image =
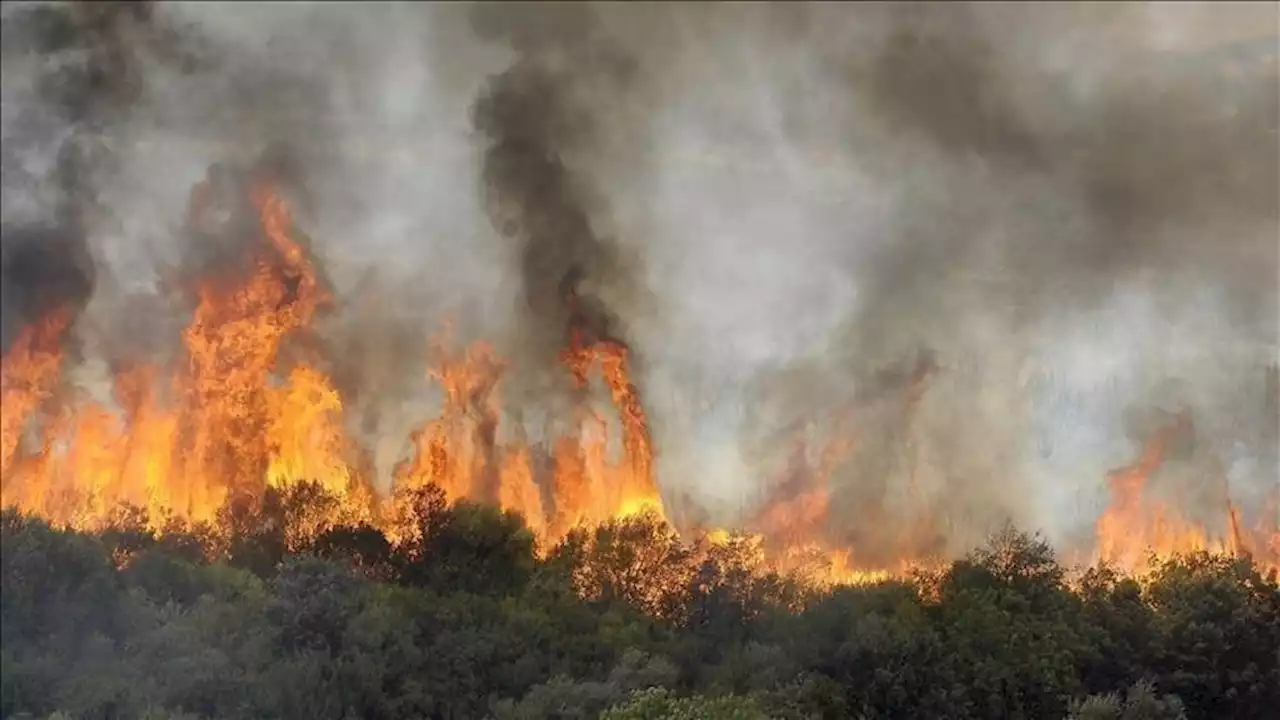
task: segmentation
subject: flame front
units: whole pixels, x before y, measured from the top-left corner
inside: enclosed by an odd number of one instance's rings
[[[1217,533],[1212,533],[1202,524],[1191,520],[1177,508],[1159,500],[1149,493],[1152,478],[1165,463],[1171,447],[1190,427],[1190,419],[1184,413],[1171,423],[1159,429],[1145,444],[1138,460],[1131,465],[1114,471],[1109,476],[1109,504],[1097,523],[1097,544],[1100,559],[1132,572],[1142,570],[1152,556],[1157,558],[1202,551],[1235,555],[1249,555],[1264,568],[1280,568],[1280,535],[1275,526],[1278,521],[1274,512],[1263,511],[1258,529],[1254,531],[1244,526],[1238,509],[1224,489],[1221,511],[1224,527]],[[1273,517],[1270,528],[1266,517]]]
[[[60,343],[63,332],[67,329],[68,319],[65,313],[56,312],[22,331],[7,355],[0,359],[0,397],[3,410],[0,416],[0,476],[8,477],[25,429],[32,415],[51,394],[56,386],[62,363]],[[11,503],[7,495],[3,500],[6,506]]]
[[[267,484],[283,487],[300,480],[314,481],[345,498],[368,497],[358,489],[364,480],[353,475],[343,424],[341,399],[326,374],[304,364],[293,366],[281,380],[276,367],[280,348],[290,334],[307,326],[328,297],[320,290],[314,267],[292,235],[292,220],[285,203],[265,182],[251,191],[262,241],[251,250],[248,278],[204,278],[198,283],[191,323],[183,332],[184,361],[170,371],[148,366],[125,368],[114,376],[115,408],[81,401],[58,386],[61,361],[56,342],[68,326],[64,314],[54,315],[22,335],[4,359],[3,452],[3,502],[77,526],[99,523],[121,502],[141,506],[154,517],[175,516],[195,521],[211,520],[227,500],[258,498]],[[24,433],[43,404],[48,417],[32,452],[23,452]],[[192,207],[196,223],[203,205]]]
[[[225,504],[256,501],[267,487],[286,488],[303,481],[314,482],[341,500],[342,516],[331,521],[375,520],[383,514],[345,426],[343,398],[314,357],[282,367],[282,350],[309,328],[318,311],[331,301],[296,233],[289,208],[269,182],[257,182],[248,193],[258,224],[242,273],[198,278],[191,321],[182,333],[183,356],[175,368],[140,366],[121,369],[114,377],[115,407],[82,400],[61,385],[61,341],[71,317],[59,312],[26,329],[3,359],[3,502],[79,528],[99,525],[123,502],[146,509],[151,517],[211,521]],[[621,421],[622,457],[611,458],[607,417],[583,403],[573,432],[553,443],[550,483],[540,483],[534,461],[537,449],[519,441],[498,447],[500,412],[498,389],[506,364],[482,342],[456,354],[446,337],[436,341],[428,375],[445,390],[441,413],[412,433],[412,455],[395,470],[396,490],[435,484],[453,501],[464,498],[495,502],[520,513],[544,541],[552,541],[577,526],[663,508],[653,477],[653,457],[647,418],[629,373],[627,349],[616,342],[572,343],[565,353],[566,372],[586,391],[598,375]],[[206,237],[215,232],[212,188],[202,183],[192,192],[191,226]]]
[[[469,498],[519,512],[546,548],[575,528],[644,513],[666,518],[656,478],[650,423],[632,374],[630,349],[612,338],[588,339],[582,328],[570,327],[561,364],[578,391],[567,431],[539,446],[525,441],[520,424],[499,444],[503,416],[500,393],[506,362],[486,343],[457,350],[445,335],[434,343],[427,374],[444,390],[441,411],[411,434],[411,455],[393,472],[394,493],[375,493],[363,453],[347,432],[343,396],[304,341],[315,317],[330,301],[284,200],[271,183],[260,180],[248,193],[255,226],[239,271],[210,274],[194,282],[191,320],[181,335],[183,352],[172,368],[143,364],[116,369],[112,403],[91,402],[62,384],[62,342],[74,318],[61,310],[24,329],[0,362],[0,502],[76,527],[98,527],[123,503],[144,508],[157,527],[168,518],[211,522],[226,505],[257,502],[268,487],[287,489],[303,481],[317,483],[338,502],[325,517],[310,518],[294,533],[313,534],[338,523],[378,522],[394,540],[401,492],[433,484],[451,501]],[[823,534],[831,521],[830,476],[855,449],[852,435],[834,422],[832,435],[813,452],[813,439],[798,438],[792,464],[743,534],[715,528],[702,534],[706,546],[734,552],[760,568],[795,574],[819,584],[866,582],[900,575],[925,558],[905,552],[898,562],[868,567],[854,548],[842,547]],[[1152,437],[1138,462],[1110,475],[1110,505],[1097,524],[1099,558],[1131,568],[1141,567],[1148,553],[1161,555],[1200,549],[1250,554],[1264,564],[1280,565],[1280,521],[1251,528],[1228,500],[1226,532],[1218,537],[1146,495],[1149,478],[1163,465],[1176,425]],[[193,194],[191,226],[210,234],[210,191],[201,185]],[[926,514],[902,524],[903,548],[915,547],[934,524]],[[923,391],[930,366],[922,364],[906,395],[908,415]]]

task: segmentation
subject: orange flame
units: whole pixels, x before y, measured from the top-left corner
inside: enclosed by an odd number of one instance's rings
[[[24,428],[56,383],[61,361],[57,341],[67,324],[57,316],[28,330],[5,359],[4,458],[5,502],[75,525],[100,524],[121,501],[142,506],[156,518],[171,515],[196,521],[213,520],[225,503],[258,500],[267,487],[288,488],[302,481],[312,482],[360,509],[353,517],[372,520],[378,513],[366,479],[353,463],[358,451],[345,431],[343,400],[328,376],[313,363],[281,368],[281,351],[305,331],[329,299],[298,236],[287,204],[269,183],[257,182],[248,193],[257,214],[259,241],[250,251],[251,269],[242,277],[211,276],[199,279],[191,321],[182,334],[185,362],[168,375],[158,368],[134,367],[116,375],[116,408],[93,404],[70,405],[42,426],[42,446],[17,467]],[[606,340],[587,346],[575,338],[565,358],[575,382],[588,389],[598,373],[617,414],[622,437],[620,458],[609,447],[610,420],[583,404],[574,431],[553,444],[552,470],[543,479],[534,462],[535,450],[520,440],[498,448],[499,386],[506,366],[488,345],[478,344],[453,357],[446,338],[436,343],[429,374],[445,391],[440,415],[412,433],[413,454],[394,473],[398,490],[436,484],[450,500],[477,499],[518,511],[544,540],[554,540],[574,527],[646,511],[663,512],[653,475],[653,452],[646,415],[630,373],[626,347]],[[210,190],[202,184],[192,196],[191,222],[207,233],[217,231],[209,216]]]
[[[1164,465],[1171,444],[1190,428],[1190,418],[1184,414],[1154,434],[1145,444],[1141,457],[1133,465],[1113,471],[1109,477],[1110,503],[1096,524],[1098,558],[1134,573],[1146,567],[1150,558],[1160,558],[1202,551],[1240,556],[1249,554],[1263,568],[1280,567],[1280,556],[1266,530],[1251,532],[1242,525],[1239,512],[1228,496],[1224,498],[1225,534],[1214,534],[1202,525],[1187,518],[1177,509],[1148,496],[1147,492],[1152,476]]]
[[[273,384],[279,350],[289,334],[306,326],[328,297],[320,290],[314,268],[292,235],[292,220],[284,202],[269,185],[259,184],[251,193],[265,247],[255,248],[253,271],[240,283],[205,278],[196,289],[197,302],[190,325],[183,332],[185,364],[167,377],[157,368],[141,366],[123,370],[114,377],[117,409],[93,403],[67,406],[43,428],[43,449],[17,464],[23,430],[56,381],[60,363],[57,341],[68,323],[60,313],[30,328],[4,358],[3,453],[4,502],[77,526],[101,523],[120,502],[142,506],[156,518],[171,514],[192,520],[211,520],[229,496],[258,497],[268,484],[283,487],[300,480],[316,481],[331,492],[348,494],[359,484],[350,468],[340,398],[325,374],[304,364],[293,368],[278,387]]]
[[[22,439],[25,428],[32,414],[51,394],[61,370],[62,356],[60,345],[61,337],[69,324],[69,316],[64,312],[54,312],[32,326],[24,329],[14,342],[9,352],[0,362],[0,400],[3,411],[0,415],[0,477],[7,477]],[[7,506],[11,501],[7,496],[4,501]]]
[[[411,434],[411,454],[394,472],[394,493],[382,498],[373,492],[357,446],[347,432],[343,397],[318,360],[294,351],[286,363],[281,350],[295,351],[319,311],[330,302],[284,200],[268,182],[258,182],[248,192],[258,221],[251,268],[239,277],[206,276],[197,283],[191,321],[182,333],[183,361],[173,368],[139,365],[116,372],[113,403],[85,402],[58,390],[63,360],[60,342],[70,326],[71,314],[59,311],[24,329],[0,364],[0,502],[77,527],[100,526],[122,502],[144,508],[158,528],[166,517],[210,522],[229,501],[258,502],[267,488],[289,489],[304,481],[318,483],[338,504],[290,531],[291,547],[337,523],[378,522],[395,539],[401,491],[436,485],[450,501],[467,498],[521,513],[544,549],[577,527],[641,515],[667,518],[655,476],[655,453],[649,425],[626,345],[608,338],[587,342],[583,328],[572,327],[561,360],[580,394],[569,431],[538,447],[525,442],[517,423],[513,440],[497,441],[503,417],[499,393],[507,364],[482,342],[455,353],[446,335],[433,344],[428,374],[444,390],[441,411]],[[904,574],[912,557],[868,567],[854,550],[831,541],[830,476],[854,449],[840,427],[810,460],[810,440],[797,440],[792,466],[742,534],[715,528],[703,536],[705,546],[734,554],[756,568],[791,574],[818,586],[873,581]],[[1221,540],[1146,497],[1145,486],[1163,462],[1175,428],[1157,433],[1135,465],[1111,474],[1111,503],[1097,525],[1099,557],[1135,569],[1148,549],[1162,554],[1204,548],[1251,554],[1275,565],[1280,557],[1280,519],[1251,529],[1234,506],[1227,505],[1228,536]],[[932,366],[922,362],[905,393],[905,412],[911,414]],[[209,232],[208,192],[194,192],[191,222]],[[933,525],[927,516],[903,530],[905,547]],[[598,393],[610,408],[590,402]]]

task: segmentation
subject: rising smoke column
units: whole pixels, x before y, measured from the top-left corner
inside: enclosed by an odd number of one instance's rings
[[[88,246],[89,227],[99,212],[96,189],[114,154],[100,140],[100,132],[122,121],[130,104],[137,98],[137,68],[126,45],[127,28],[147,21],[149,6],[142,4],[121,5],[107,3],[63,9],[44,5],[6,6],[2,18],[6,65],[3,166],[4,219],[0,237],[0,272],[3,301],[0,305],[0,353],[8,348],[18,330],[54,311],[66,313],[69,327],[93,294],[96,267]],[[26,74],[32,63],[47,63],[48,70]],[[32,146],[46,152],[28,155]]]
[[[36,323],[54,313],[65,313],[67,327],[72,324],[92,295],[96,272],[80,213],[85,200],[73,177],[58,183],[59,204],[50,216],[36,222],[6,223],[0,234],[0,291],[3,295],[0,312],[0,355],[7,351],[20,329]],[[62,177],[73,174],[71,157],[76,150],[68,147]]]
[[[507,41],[517,55],[511,67],[490,79],[473,108],[474,127],[490,141],[483,160],[484,192],[496,229],[517,247],[528,347],[544,366],[567,344],[570,327],[585,334],[588,345],[598,339],[619,339],[616,319],[589,287],[593,284],[628,281],[616,244],[595,231],[592,220],[601,203],[568,164],[590,150],[597,131],[590,103],[604,101],[599,95],[586,99],[585,91],[598,92],[602,83],[624,90],[629,70],[627,58],[614,52],[607,44],[595,41],[594,19],[587,8],[558,6],[538,9],[536,13],[524,8],[479,5],[472,12],[477,36]]]
[[[516,353],[529,372],[514,377],[512,384],[538,402],[554,401],[569,376],[564,366],[572,368],[577,390],[571,404],[582,403],[588,365],[599,356],[625,424],[633,423],[627,446],[647,484],[651,473],[647,418],[639,404],[639,392],[630,381],[635,359],[618,318],[598,291],[606,285],[634,285],[637,281],[617,243],[595,230],[603,205],[569,164],[591,151],[600,129],[594,106],[626,91],[634,67],[630,58],[604,39],[589,8],[579,6],[528,7],[479,5],[472,9],[473,28],[479,37],[504,41],[516,55],[510,68],[490,78],[472,109],[475,128],[489,141],[483,160],[484,195],[495,227],[516,248],[522,303],[518,321]],[[523,398],[514,398],[519,413]]]

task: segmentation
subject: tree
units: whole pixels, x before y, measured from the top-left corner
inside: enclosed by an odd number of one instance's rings
[[[431,515],[420,523],[422,530],[419,538],[401,547],[401,580],[412,585],[469,592],[506,594],[515,592],[529,582],[535,566],[535,538],[518,514],[490,506],[461,501],[452,507],[431,510]]]
[[[343,639],[347,626],[363,605],[367,591],[364,581],[343,565],[317,557],[293,556],[284,562],[271,584],[273,595],[266,607],[268,618],[280,631],[280,639],[285,651],[313,651],[334,655],[341,653]]]
[[[1189,717],[1269,718],[1280,705],[1280,594],[1273,577],[1264,576],[1250,559],[1198,553],[1165,561],[1154,570],[1145,595],[1154,612],[1158,646],[1149,661],[1159,687],[1184,699]]]
[[[1201,554],[1168,560],[1136,579],[1102,565],[1070,581],[1043,540],[1008,530],[947,568],[865,587],[808,587],[760,568],[747,544],[689,545],[658,517],[635,517],[572,531],[542,559],[534,553],[532,537],[518,517],[469,503],[450,505],[430,486],[402,496],[402,525],[391,524],[390,539],[375,526],[316,524],[305,508],[325,508],[325,496],[302,491],[223,513],[222,525],[197,529],[167,522],[158,531],[134,509],[121,512],[97,534],[64,530],[9,510],[0,515],[0,631],[0,716],[121,717],[315,718],[328,720],[413,718],[767,717],[788,720],[834,717],[1067,718],[1074,720],[1155,720],[1269,717],[1280,698],[1280,587],[1246,558]],[[290,529],[300,517],[309,531]]]
[[[22,515],[11,509],[0,512],[0,580],[0,632],[8,643],[15,641],[38,642],[47,646],[65,642],[74,644],[97,628],[111,629],[120,594],[120,583],[103,546],[96,538],[75,532],[55,530],[42,520]]]
[[[603,523],[587,539],[571,538],[566,542],[578,544],[578,565],[574,571],[575,585],[585,597],[605,603],[620,602],[651,616],[670,618],[679,614],[682,593],[688,585],[692,573],[691,552],[681,541],[675,529],[655,514],[647,513]]]
[[[313,552],[318,556],[344,563],[363,575],[374,580],[392,580],[395,576],[393,547],[381,530],[367,524],[351,526],[338,526],[325,531],[314,541]]]
[[[1132,578],[1123,575],[1113,567],[1103,566],[1088,568],[1080,579],[1078,591],[1081,602],[1081,630],[1084,644],[1079,655],[1079,672],[1083,686],[1090,693],[1106,696],[1123,691],[1142,676],[1148,666],[1157,641],[1154,615],[1144,599],[1142,585]]]
[[[677,698],[664,688],[653,688],[635,693],[624,703],[609,709],[600,716],[601,720],[770,720],[753,699],[730,695],[716,697],[695,696],[684,698]]]
[[[1143,680],[1133,684],[1122,699],[1119,693],[1111,693],[1100,695],[1092,695],[1082,701],[1074,702],[1067,720],[1186,720],[1187,716],[1180,699],[1173,695],[1159,696],[1151,682]]]

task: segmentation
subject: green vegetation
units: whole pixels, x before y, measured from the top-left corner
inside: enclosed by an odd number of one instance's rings
[[[136,513],[123,513],[107,529],[91,534],[54,529],[38,519],[4,511],[0,571],[0,717],[65,718],[385,720],[407,718],[523,720],[547,718],[667,719],[946,718],[1129,720],[1275,718],[1280,710],[1280,588],[1247,560],[1200,554],[1161,562],[1141,582],[1101,567],[1071,578],[1040,539],[1010,531],[946,568],[903,581],[822,591],[749,568],[730,549],[700,550],[683,543],[654,518],[636,518],[574,534],[539,558],[532,536],[516,516],[469,504],[448,506],[430,489],[417,498],[407,540],[395,544],[371,527],[335,528],[299,542],[286,523],[325,501],[313,490],[274,497],[252,512],[226,513],[216,528],[170,527],[155,534]]]

